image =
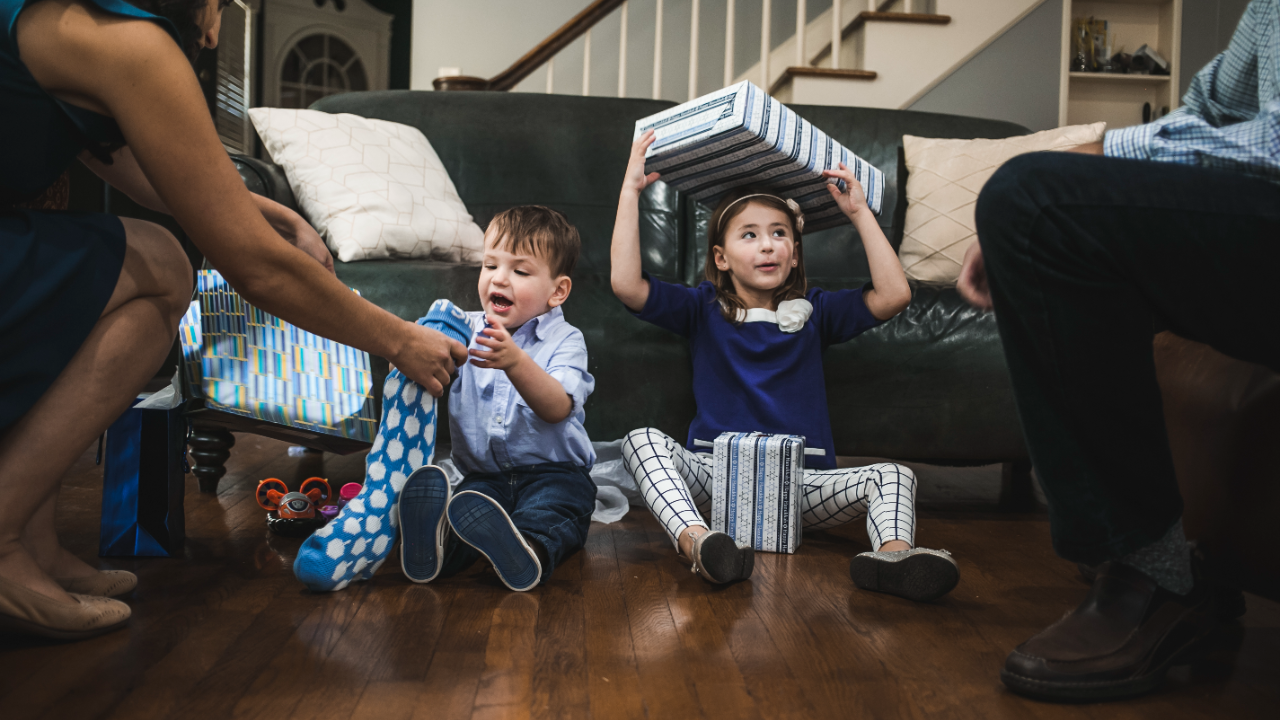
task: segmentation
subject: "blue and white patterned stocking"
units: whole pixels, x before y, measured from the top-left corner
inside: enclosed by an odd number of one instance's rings
[[[436,399],[397,370],[392,370],[385,383],[381,425],[377,437],[367,457],[365,483],[359,495],[348,503],[335,518],[304,541],[293,566],[296,577],[312,591],[334,591],[343,589],[352,581],[369,579],[383,563],[395,543],[399,523],[398,506],[399,493],[411,472],[433,461],[436,432]],[[466,345],[471,331],[463,312],[447,300],[437,300],[419,324],[436,329]]]

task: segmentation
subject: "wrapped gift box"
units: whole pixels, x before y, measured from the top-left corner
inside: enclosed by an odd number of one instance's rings
[[[800,502],[804,469],[805,441],[801,436],[754,433],[722,433],[713,443],[713,463],[711,529],[729,534],[741,547],[750,546],[760,551],[794,554],[801,544]]]
[[[657,136],[646,157],[646,172],[661,172],[662,180],[695,199],[714,205],[725,192],[746,185],[758,185],[798,202],[805,214],[807,232],[847,222],[826,188],[822,171],[845,163],[862,185],[870,208],[878,215],[881,211],[884,188],[883,174],[750,82],[744,81],[636,122],[635,139],[652,128]]]
[[[351,450],[345,446],[330,448],[323,445],[325,436],[371,443],[377,429],[378,417],[372,393],[372,375],[369,354],[302,330],[247,303],[216,270],[201,270],[197,278],[198,297],[180,324],[183,364],[191,394],[204,401],[205,407],[297,430],[293,435],[307,444],[340,452]]]

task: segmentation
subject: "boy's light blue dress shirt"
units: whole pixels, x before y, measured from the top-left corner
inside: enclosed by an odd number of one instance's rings
[[[572,409],[569,417],[557,424],[545,423],[529,408],[502,370],[480,368],[468,363],[461,367],[450,391],[449,410],[453,463],[462,472],[504,472],[514,467],[554,462],[566,462],[591,468],[597,458],[583,424],[585,416],[583,405],[594,388],[594,379],[587,369],[588,356],[583,333],[565,321],[562,309],[558,307],[527,322],[512,333],[514,342],[561,384],[572,399]],[[469,312],[466,316],[474,334],[485,326],[484,312]],[[473,336],[470,348],[485,347],[476,344]]]
[[[1227,49],[1196,74],[1183,101],[1183,106],[1154,122],[1107,132],[1104,145],[1105,156],[1177,163],[1232,170],[1274,182],[1280,182],[1280,0],[1255,0],[1246,10]]]

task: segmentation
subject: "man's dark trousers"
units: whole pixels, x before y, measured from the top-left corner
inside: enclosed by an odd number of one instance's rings
[[[990,179],[977,201],[976,220],[998,324],[1031,457],[1047,497],[1055,550],[1069,560],[1094,563],[1118,557],[1159,540],[1182,514],[1153,359],[1153,327],[1163,328],[1236,358],[1280,369],[1280,185],[1223,170],[1065,153],[1036,153],[1012,159]]]

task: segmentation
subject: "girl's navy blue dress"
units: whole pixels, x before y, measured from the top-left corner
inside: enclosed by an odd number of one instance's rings
[[[117,283],[125,253],[125,233],[118,218],[104,214],[12,209],[14,205],[34,198],[55,182],[80,153],[87,149],[101,157],[125,143],[119,127],[111,118],[61,102],[41,89],[21,60],[15,36],[18,14],[35,0],[0,0],[0,157],[0,433],[11,426],[35,404],[70,361],[100,317]],[[173,24],[120,0],[89,0],[108,13],[157,21],[178,40]]]

